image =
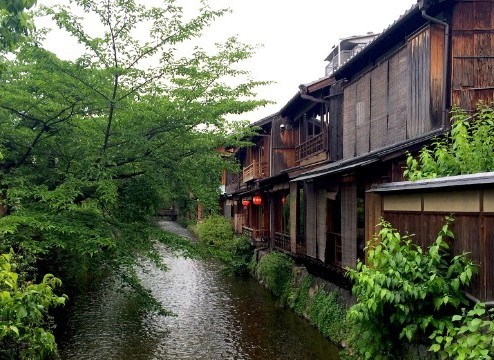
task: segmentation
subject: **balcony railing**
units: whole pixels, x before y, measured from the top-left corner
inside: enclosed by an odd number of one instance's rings
[[[248,226],[243,226],[243,234],[249,236],[252,240],[260,242],[261,241],[268,241],[269,239],[269,230],[265,229],[257,229],[246,227]]]
[[[264,178],[268,176],[268,163],[266,162],[258,162],[254,161],[253,163],[243,169],[243,181],[244,183],[251,180],[259,179]]]
[[[300,161],[315,155],[324,151],[327,149],[326,142],[326,137],[323,132],[311,138],[307,141],[303,143],[296,147],[296,161]]]
[[[286,233],[276,232],[275,233],[275,247],[289,252],[291,251],[291,244],[290,235]]]

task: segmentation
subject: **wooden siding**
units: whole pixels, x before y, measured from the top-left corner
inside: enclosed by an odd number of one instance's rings
[[[493,198],[491,190],[483,190],[419,193],[395,195],[391,194],[382,195],[382,216],[403,234],[407,233],[414,234],[413,241],[425,249],[432,244],[445,220],[443,219],[453,213],[455,220],[451,227],[456,237],[449,240],[453,253],[458,254],[468,251],[470,259],[479,265],[479,272],[469,289],[470,294],[484,301],[494,301],[494,212],[484,211],[491,208]],[[412,208],[406,198],[415,204]]]
[[[407,119],[407,102],[408,94],[407,87],[403,85],[403,79],[406,79],[408,72],[408,65],[407,48],[403,48],[390,58],[388,62],[388,117],[386,139],[386,145],[391,145],[406,140],[406,126],[405,126]]]
[[[329,100],[328,123],[328,138],[329,160],[336,161],[343,158],[342,150],[343,152],[343,94],[342,83],[337,83],[331,87]]]
[[[357,204],[357,189],[355,181],[341,184],[341,225],[342,267],[355,267],[357,262]]]
[[[293,167],[296,165],[295,154],[295,148],[297,143],[298,131],[291,126],[287,118],[277,117],[272,124],[272,167],[271,176],[275,176],[285,169]],[[281,129],[281,125],[283,125],[283,129]]]
[[[346,159],[364,154],[408,139],[412,139],[441,127],[444,81],[444,28],[434,25],[429,25],[410,38],[405,45],[364,73],[352,80],[344,90],[343,141],[343,158]]]
[[[356,132],[354,136],[356,135],[356,156],[363,155],[369,152],[370,124],[371,115],[370,110],[371,96],[370,81],[371,77],[369,73],[366,73],[356,84],[356,115],[355,119],[356,123]]]
[[[370,125],[370,149],[377,149],[385,147],[387,144],[388,118],[388,73],[389,69],[388,66],[389,62],[385,61],[376,67],[371,73],[371,95],[372,93],[370,111],[371,116]]]
[[[408,52],[410,72],[409,75],[409,100],[407,124],[407,138],[413,138],[419,135],[427,133],[431,129],[430,122],[430,86],[429,82],[430,74],[430,33],[429,29],[425,29],[410,40],[408,44]]]
[[[483,0],[485,1],[458,1],[454,8],[452,22],[452,79],[451,90],[452,104],[468,110],[474,109],[477,102],[481,100],[487,103],[494,102],[494,1]]]
[[[344,103],[343,126],[343,158],[345,159],[353,157],[356,155],[356,114],[357,92],[357,88],[356,83],[351,83],[345,88],[344,93]]]

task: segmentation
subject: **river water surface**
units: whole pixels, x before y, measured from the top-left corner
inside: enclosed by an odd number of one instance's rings
[[[118,285],[110,279],[97,289],[77,298],[67,310],[67,317],[59,329],[61,334],[57,340],[62,359],[120,359],[124,360],[171,359],[240,359],[266,360],[273,359],[296,360],[338,359],[338,349],[303,320],[289,310],[279,307],[269,292],[253,279],[241,279],[226,275],[218,262],[183,258],[174,256],[165,248],[160,248],[161,253],[170,270],[162,271],[150,264],[144,264],[140,276],[146,287],[176,316],[168,317],[147,314],[142,311],[136,299],[122,294]]]

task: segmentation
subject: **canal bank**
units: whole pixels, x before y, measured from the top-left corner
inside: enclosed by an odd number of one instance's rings
[[[165,307],[177,316],[165,317],[145,313],[139,308],[137,299],[122,294],[120,284],[111,279],[100,287],[74,300],[68,309],[64,323],[60,324],[58,341],[62,359],[254,359],[338,359],[338,349],[305,321],[291,311],[279,306],[270,292],[253,279],[240,279],[225,274],[222,265],[216,261],[192,259],[175,255],[161,245],[159,251],[169,270],[163,271],[146,262],[138,273],[142,282]],[[175,224],[166,223],[165,230],[174,231]],[[190,236],[181,228],[177,228],[181,236]]]

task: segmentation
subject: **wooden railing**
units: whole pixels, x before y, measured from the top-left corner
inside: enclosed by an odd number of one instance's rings
[[[290,252],[291,250],[291,244],[290,235],[286,233],[276,232],[275,233],[275,237],[274,244],[276,248]]]
[[[247,235],[248,236],[255,241],[268,241],[269,239],[269,230],[265,229],[258,229],[250,228],[246,226],[243,226],[243,234]]]
[[[244,183],[251,180],[264,178],[268,176],[268,163],[266,162],[260,162],[254,161],[254,162],[243,169],[243,181]]]
[[[300,161],[327,150],[326,141],[326,137],[323,132],[311,138],[305,142],[296,147],[296,161]]]

